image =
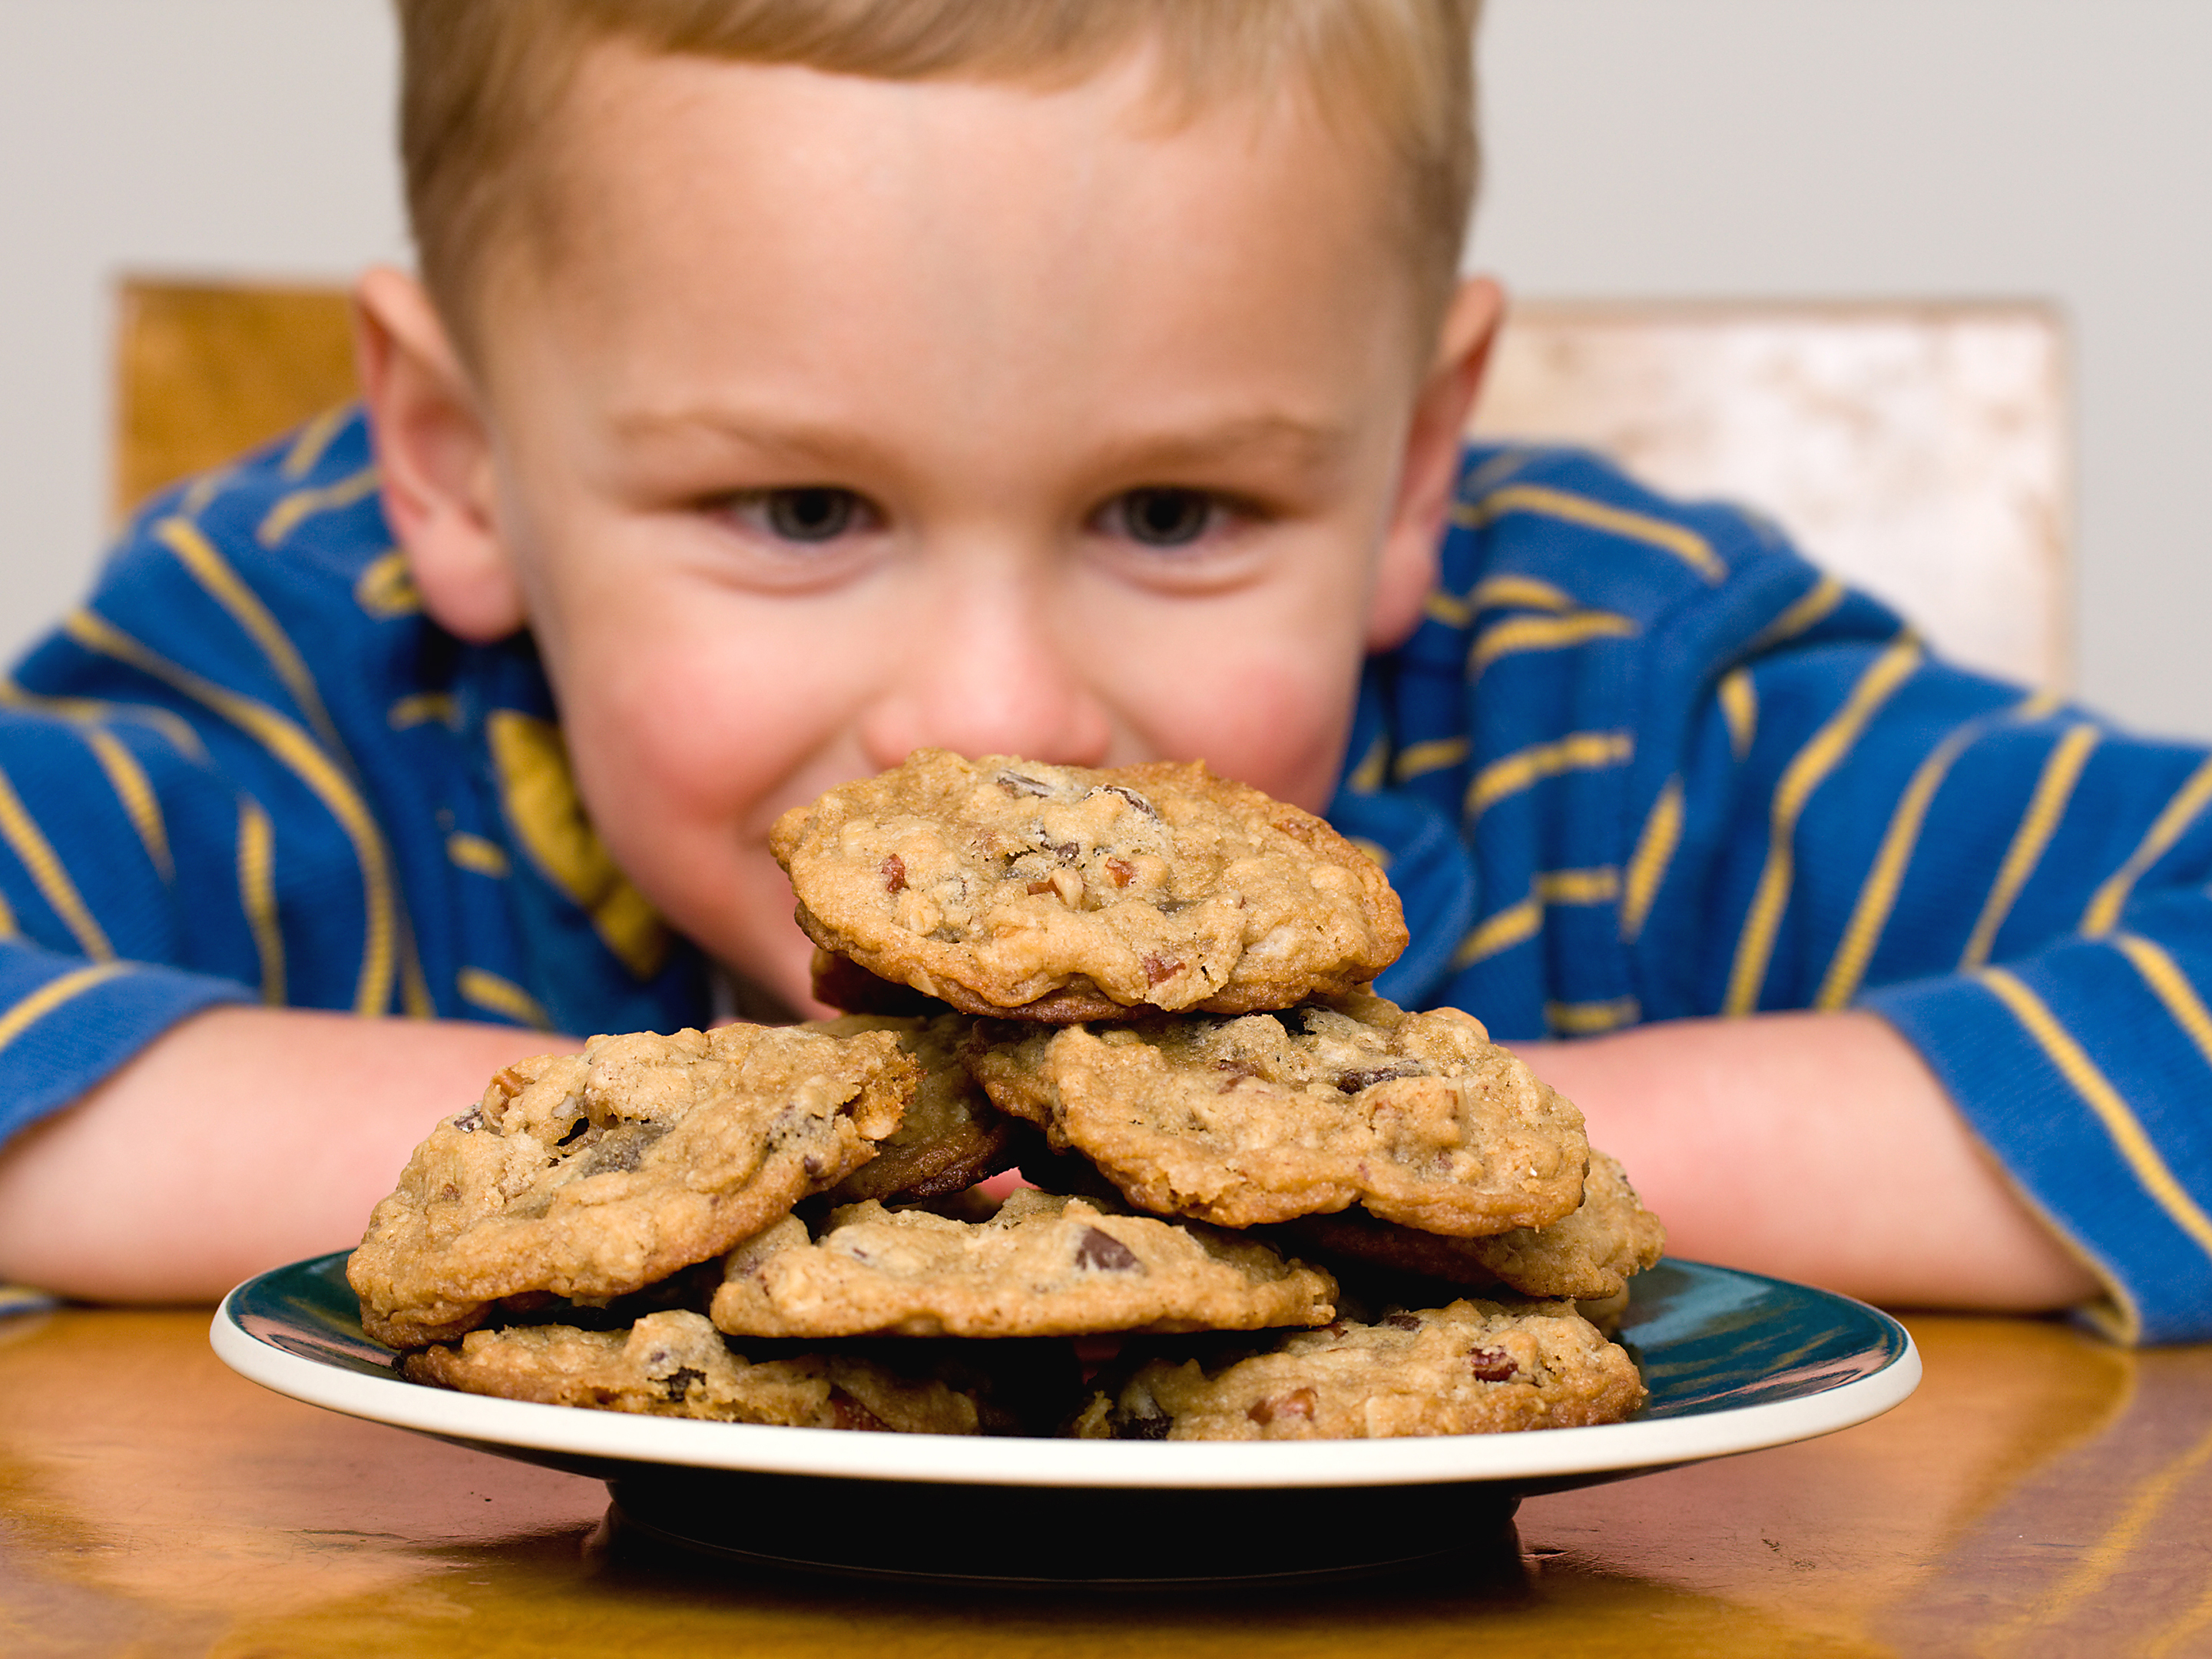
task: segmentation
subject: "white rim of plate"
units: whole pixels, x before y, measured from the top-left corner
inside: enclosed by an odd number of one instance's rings
[[[232,1370],[275,1392],[342,1413],[428,1434],[552,1454],[704,1470],[961,1485],[1138,1488],[1271,1489],[1547,1480],[1669,1467],[1814,1438],[1873,1419],[1899,1404],[1918,1386],[1923,1364],[1908,1333],[1900,1355],[1877,1372],[1806,1397],[1615,1425],[1501,1433],[1356,1441],[1245,1443],[1096,1441],[849,1432],[652,1417],[467,1395],[372,1376],[289,1352],[249,1333],[233,1318],[227,1296],[211,1322],[211,1346]]]

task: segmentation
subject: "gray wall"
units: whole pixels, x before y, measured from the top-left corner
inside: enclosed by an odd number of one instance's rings
[[[2074,320],[2079,434],[2079,681],[2088,699],[2139,725],[2212,737],[2212,542],[2192,497],[2212,435],[2212,104],[2201,85],[2212,58],[2212,4],[2172,0],[1492,0],[1485,46],[1490,176],[1474,255],[1525,292],[1571,296],[2054,298]],[[9,532],[0,541],[0,649],[11,649],[82,591],[104,532],[109,277],[121,269],[333,277],[404,248],[388,143],[390,33],[380,0],[5,0],[0,6],[0,467]]]

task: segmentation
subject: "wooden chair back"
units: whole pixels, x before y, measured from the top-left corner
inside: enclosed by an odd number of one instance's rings
[[[216,466],[356,395],[349,300],[342,289],[131,277],[121,282],[118,294],[116,414],[112,499],[118,518],[160,487]]]
[[[1472,429],[1477,435],[1575,442],[1604,451],[1647,482],[1677,495],[1719,496],[1757,506],[1825,568],[1892,602],[1953,659],[2033,684],[2063,689],[2070,679],[2068,441],[2062,324],[2051,310],[2023,304],[1647,305],[1538,302],[1518,305],[1509,317]]]

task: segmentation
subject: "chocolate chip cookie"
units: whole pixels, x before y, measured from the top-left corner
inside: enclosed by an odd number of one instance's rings
[[[836,789],[777,821],[769,844],[793,881],[799,924],[822,949],[967,1012],[1060,1022],[1109,1018],[1149,1008],[1230,1013],[1287,1006],[1316,992],[1346,991],[1369,981],[1401,952],[1408,939],[1399,902],[1378,866],[1319,818],[1191,763],[1154,763],[1109,769],[1049,765],[1000,756],[971,762],[942,750],[919,750],[896,769]]]
[[[1253,1241],[1146,1217],[1109,1212],[1088,1201],[1024,1190],[1012,1194],[992,1218],[977,1223],[919,1210],[891,1212],[872,1201],[836,1211],[818,1239],[793,1216],[729,1253],[726,1279],[711,1306],[714,1324],[731,1334],[807,1337],[884,1333],[915,1336],[1004,1337],[1126,1330],[1180,1331],[1324,1324],[1334,1316],[1334,1280]]]
[[[872,1156],[915,1094],[920,1068],[889,1030],[842,1037],[804,1030],[732,1025],[714,1030],[594,1037],[581,1054],[544,1055],[501,1070],[477,1106],[439,1125],[410,1158],[396,1191],[378,1205],[347,1272],[371,1338],[401,1349],[451,1339],[483,1323],[493,1302],[538,1291],[588,1301],[634,1292],[758,1231],[804,1197],[835,1186]]]
[[[497,1397],[646,1414],[791,1426],[946,1434],[982,1433],[994,1425],[975,1395],[933,1377],[903,1375],[868,1357],[816,1353],[754,1362],[734,1352],[702,1315],[671,1310],[647,1316],[626,1331],[595,1331],[555,1324],[470,1332],[457,1346],[440,1346],[406,1356],[402,1367],[410,1381]]]
[[[830,1191],[829,1199],[840,1206],[872,1199],[898,1205],[950,1196],[1013,1165],[1018,1122],[993,1108],[962,1060],[974,1021],[966,1016],[948,1013],[932,1018],[855,1014],[810,1024],[807,1028],[844,1037],[872,1030],[889,1030],[921,1068],[920,1083],[897,1129],[877,1145],[876,1156]]]
[[[1372,1325],[1339,1324],[1285,1336],[1269,1350],[1210,1368],[1199,1359],[1152,1358],[1091,1400],[1072,1426],[1077,1437],[1213,1440],[1358,1438],[1478,1433],[1620,1422],[1641,1405],[1644,1389],[1631,1358],[1565,1304],[1460,1301],[1441,1310],[1391,1313]]]
[[[1118,1026],[1036,1031],[992,1021],[981,1024],[969,1063],[996,1105],[1042,1127],[1054,1148],[1080,1151],[1139,1209],[1243,1227],[1340,1211],[1357,1202],[1380,1218],[1428,1232],[1462,1237],[1554,1224],[1580,1205],[1589,1151],[1579,1112],[1457,1009],[1410,1014],[1379,997],[1356,994],[1275,1014],[1152,1018]]]
[[[1619,1161],[1593,1148],[1580,1207],[1556,1223],[1486,1237],[1449,1237],[1383,1222],[1357,1209],[1286,1223],[1275,1237],[1279,1244],[1327,1262],[1340,1259],[1411,1273],[1468,1287],[1505,1287],[1520,1295],[1601,1302],[1623,1294],[1631,1276],[1656,1266],[1663,1250],[1666,1233],[1658,1218],[1643,1206]]]

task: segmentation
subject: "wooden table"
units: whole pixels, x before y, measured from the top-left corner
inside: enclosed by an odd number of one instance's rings
[[[228,1373],[207,1349],[205,1311],[66,1311],[0,1322],[0,1651],[11,1656],[620,1653],[638,1659],[723,1650],[756,1659],[975,1659],[1204,1655],[2212,1655],[2212,1347],[2129,1354],[2051,1322],[1921,1316],[1909,1320],[1927,1364],[1920,1393],[1884,1419],[1819,1441],[1524,1504],[1514,1539],[1420,1574],[1291,1592],[1082,1595],[913,1592],[685,1564],[637,1547],[606,1527],[604,1487],[294,1404]]]

